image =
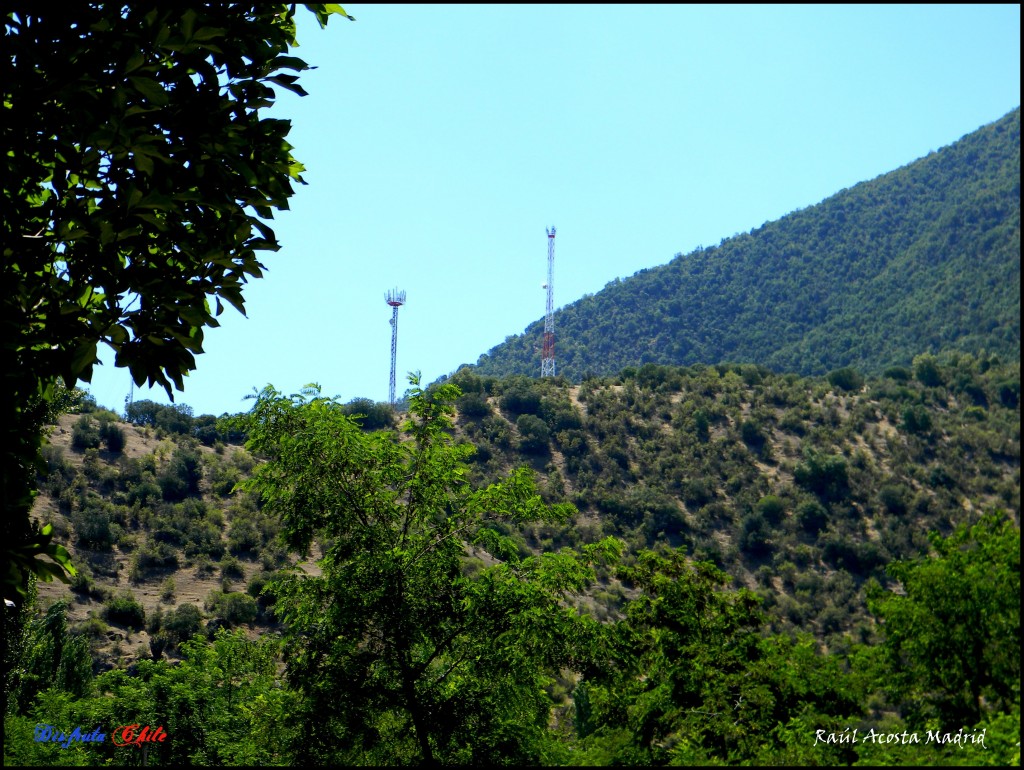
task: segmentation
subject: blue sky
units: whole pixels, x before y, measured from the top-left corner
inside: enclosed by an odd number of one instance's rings
[[[318,69],[303,73],[304,99],[285,92],[267,116],[292,119],[291,139],[307,180],[273,224],[283,249],[266,257],[267,273],[246,289],[248,318],[228,308],[177,398],[200,414],[245,411],[244,395],[269,383],[288,394],[313,381],[330,397],[387,399],[390,358],[390,313],[383,296],[392,286],[406,290],[409,302],[399,312],[399,394],[407,371],[420,370],[426,383],[476,358],[545,314],[546,227],[557,226],[554,296],[556,308],[601,290],[608,282],[751,229],[920,158],[999,118],[1020,104],[1020,5],[800,6],[530,5],[344,5],[356,22],[336,17],[321,31],[310,14],[300,11],[298,55]],[[99,403],[121,411],[131,381],[126,369],[114,369],[110,352],[88,387]],[[135,388],[135,397],[168,402],[164,391]]]

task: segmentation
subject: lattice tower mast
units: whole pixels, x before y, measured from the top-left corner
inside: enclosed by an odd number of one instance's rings
[[[548,238],[548,263],[547,282],[543,285],[547,292],[546,301],[546,312],[543,339],[541,370],[541,376],[555,376],[556,372],[554,353],[553,291],[553,273],[555,240],[556,230],[553,225],[550,229],[546,230]]]
[[[385,296],[387,304],[392,307],[392,316],[390,323],[392,328],[391,347],[391,358],[389,388],[389,403],[394,404],[396,400],[396,366],[398,319],[398,310],[406,301],[406,294],[404,290],[400,291],[396,289],[387,292]]]

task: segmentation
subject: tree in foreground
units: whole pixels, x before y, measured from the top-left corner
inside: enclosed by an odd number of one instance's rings
[[[454,443],[448,431],[458,388],[447,384],[426,393],[413,376],[408,420],[401,436],[387,430],[366,434],[337,401],[320,397],[315,387],[290,398],[265,389],[247,418],[251,449],[271,458],[254,473],[249,487],[261,494],[267,512],[281,516],[287,542],[302,553],[316,541],[323,549],[316,577],[300,570],[274,587],[277,611],[287,628],[287,657],[289,682],[303,693],[296,758],[299,763],[551,763],[559,744],[549,730],[552,702],[543,689],[561,669],[578,667],[579,657],[595,637],[597,623],[565,601],[594,580],[594,561],[618,556],[621,544],[611,539],[583,547],[581,554],[566,551],[522,558],[513,542],[493,526],[501,522],[562,521],[574,512],[570,504],[545,505],[535,490],[530,472],[522,468],[483,490],[470,489],[465,462],[473,447]],[[471,545],[485,548],[499,562],[476,573],[463,569]]]
[[[641,551],[634,566],[620,569],[620,576],[641,592],[626,608],[626,618],[602,628],[598,650],[575,693],[577,745],[572,760],[584,765],[599,764],[844,764],[855,758],[845,747],[814,746],[814,727],[841,730],[862,712],[852,685],[836,659],[821,655],[810,637],[765,636],[758,598],[747,590],[721,590],[728,577],[709,562],[689,562],[681,548],[659,552]]]
[[[919,729],[932,726],[972,728],[999,712],[1008,713],[1020,707],[1020,529],[1002,513],[991,513],[972,526],[962,525],[946,539],[933,532],[930,538],[935,555],[888,565],[887,572],[901,583],[903,591],[899,594],[873,586],[869,593],[869,607],[881,618],[884,637],[884,658],[891,673],[884,684],[888,694],[902,708],[909,723]]]
[[[5,713],[4,761],[7,766],[54,766],[141,765],[177,767],[238,765],[249,766],[287,765],[291,761],[286,746],[292,731],[290,717],[297,699],[294,692],[280,686],[277,673],[279,642],[269,635],[255,641],[247,639],[244,632],[219,629],[211,641],[197,635],[181,645],[182,662],[172,666],[163,661],[139,660],[131,672],[119,667],[92,679],[85,640],[72,634],[50,635],[56,640],[65,639],[64,653],[50,686],[36,694],[29,708]],[[39,725],[50,725],[68,733],[77,725],[90,732],[97,726],[106,739],[95,743],[70,742],[68,746],[36,739]],[[134,724],[161,727],[168,740],[133,746],[116,746],[125,734],[116,728]],[[85,648],[70,659],[75,663],[84,655],[86,680],[72,688],[63,675],[69,659],[68,641]],[[50,661],[38,654],[30,661],[37,672]]]
[[[263,117],[275,99],[275,85],[302,95],[295,73],[309,66],[287,52],[295,43],[294,4],[83,3],[54,5],[17,2],[7,5],[1,77],[4,107],[0,133],[6,154],[2,196],[3,259],[0,265],[0,380],[3,529],[5,552],[4,598],[22,601],[28,571],[47,579],[65,570],[34,557],[45,553],[66,569],[69,562],[29,520],[42,427],[57,394],[58,377],[71,389],[79,379],[89,382],[100,342],[116,351],[115,366],[128,367],[135,382],[183,388],[183,376],[194,369],[206,328],[217,326],[224,301],[244,313],[243,285],[263,272],[258,253],[279,248],[272,229],[264,222],[286,206],[302,170],[286,139],[291,122]],[[307,5],[323,27],[332,13],[345,14],[340,5]]]

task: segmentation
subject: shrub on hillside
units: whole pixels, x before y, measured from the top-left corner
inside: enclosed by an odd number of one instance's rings
[[[738,541],[738,547],[744,552],[753,556],[763,556],[770,552],[771,548],[769,540],[770,534],[767,523],[760,514],[753,513],[745,516],[741,523]]]
[[[529,454],[544,454],[549,450],[550,432],[543,420],[532,414],[521,414],[515,423],[520,435],[519,449]]]
[[[796,512],[796,517],[797,523],[801,529],[809,534],[816,535],[826,527],[828,523],[829,512],[821,503],[814,501],[807,501],[799,505]]]
[[[474,392],[470,392],[465,394],[457,400],[456,405],[460,415],[468,418],[477,419],[490,415],[492,411],[491,407],[484,395]]]
[[[99,448],[101,441],[99,430],[94,426],[91,419],[88,415],[82,414],[72,427],[72,446],[76,449],[83,450],[91,448]]]
[[[155,541],[151,537],[132,557],[128,578],[134,582],[141,582],[155,573],[178,568],[179,562],[177,550],[167,543]]]
[[[879,490],[878,495],[879,501],[888,512],[897,515],[901,515],[906,513],[909,501],[911,497],[911,491],[904,484],[894,483],[890,483],[882,486]]]
[[[111,526],[112,522],[111,515],[112,505],[94,496],[89,496],[83,503],[82,507],[71,515],[71,520],[75,530],[78,544],[83,547],[98,550],[109,550],[116,541],[116,535]]]
[[[518,416],[524,414],[536,415],[539,411],[541,402],[540,394],[528,384],[515,384],[503,393],[499,400],[500,407],[508,413]]]
[[[139,630],[145,625],[145,610],[130,592],[122,592],[107,601],[104,611],[104,617],[107,622],[130,627]]]
[[[927,387],[938,387],[944,384],[943,378],[936,359],[932,354],[922,354],[914,358],[913,363],[913,373],[915,378],[920,382]]]
[[[798,464],[794,472],[794,478],[797,484],[827,501],[834,501],[843,499],[849,491],[848,473],[846,460],[840,456],[823,454],[812,450],[805,453],[805,460]]]
[[[743,442],[754,451],[761,451],[766,443],[766,438],[763,428],[759,422],[755,420],[743,420],[741,424],[741,437]]]
[[[142,507],[150,506],[162,498],[162,490],[155,480],[147,479],[128,488],[126,492],[126,499],[129,505],[138,505]]]
[[[243,579],[245,575],[241,562],[236,558],[232,556],[225,556],[220,563],[220,567],[221,575],[227,579]]]
[[[777,526],[781,521],[785,513],[785,503],[778,497],[774,495],[767,495],[759,500],[755,507],[755,511],[764,518],[767,522],[773,526]]]
[[[202,475],[202,471],[199,454],[191,449],[176,448],[173,453],[170,461],[158,478],[164,500],[175,502],[199,494],[199,485]]]
[[[98,432],[108,451],[116,454],[122,452],[126,442],[126,435],[123,429],[118,425],[111,421],[105,421],[100,424]]]
[[[364,430],[372,431],[386,429],[393,427],[395,419],[394,407],[390,404],[382,402],[377,402],[367,398],[354,398],[342,407],[343,412],[348,415],[353,416]]]
[[[864,384],[864,378],[857,370],[852,367],[846,367],[834,370],[828,374],[827,378],[830,384],[838,390],[847,391],[860,391]]]
[[[263,544],[264,540],[259,528],[251,518],[238,517],[233,520],[231,526],[228,537],[228,549],[231,553],[236,555],[258,551]]]
[[[931,416],[926,408],[920,404],[916,404],[908,407],[903,411],[901,424],[904,430],[910,433],[917,434],[924,434],[931,430],[932,424]]]
[[[212,591],[206,601],[205,606],[207,610],[212,613],[215,619],[232,626],[243,624],[251,624],[258,617],[258,605],[254,598],[245,593],[237,592],[226,593],[219,591]]]
[[[202,615],[198,607],[189,603],[179,605],[164,617],[163,628],[173,644],[180,644],[202,630]]]

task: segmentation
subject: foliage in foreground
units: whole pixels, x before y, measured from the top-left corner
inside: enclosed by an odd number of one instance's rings
[[[550,702],[542,688],[563,668],[574,668],[577,647],[596,632],[596,623],[562,601],[594,580],[593,560],[618,554],[619,544],[611,539],[574,553],[567,550],[525,558],[488,524],[498,521],[526,522],[563,520],[573,513],[571,505],[544,505],[524,469],[482,490],[470,488],[464,461],[473,447],[454,444],[448,432],[456,387],[442,386],[428,396],[414,379],[404,442],[387,432],[365,434],[338,404],[317,394],[287,398],[269,389],[261,394],[247,422],[251,448],[271,458],[255,472],[250,487],[260,493],[268,512],[281,516],[288,545],[304,552],[315,538],[326,544],[318,578],[297,574],[277,585],[277,607],[286,626],[289,682],[302,693],[298,762],[358,762],[535,763],[547,757]],[[503,561],[472,576],[463,574],[467,541]]]
[[[115,351],[115,366],[127,367],[136,383],[181,388],[203,347],[205,329],[216,327],[225,302],[244,313],[243,285],[263,274],[259,253],[279,249],[274,232],[264,221],[286,207],[303,168],[291,154],[289,121],[264,117],[276,98],[275,86],[303,95],[296,73],[309,68],[303,60],[287,55],[295,43],[294,5],[232,3],[189,5],[142,2],[129,4],[20,4],[5,13],[2,143],[7,153],[2,196],[3,259],[0,263],[0,353],[5,363],[0,378],[0,405],[4,410],[0,462],[5,558],[12,571],[4,575],[4,597],[20,603],[27,571],[48,579],[56,568],[33,557],[45,553],[63,568],[68,565],[29,522],[44,414],[59,395],[58,377],[71,389],[79,379],[89,382],[101,342]],[[322,27],[342,6],[310,5]]]
[[[622,559],[616,540],[529,557],[492,527],[501,520],[553,520],[571,513],[567,506],[543,504],[524,470],[477,491],[466,483],[468,447],[452,442],[448,412],[459,391],[449,384],[426,394],[415,387],[404,434],[363,432],[340,405],[312,391],[289,399],[268,388],[247,418],[253,448],[271,458],[250,482],[268,510],[281,517],[285,537],[294,549],[321,548],[320,575],[293,574],[270,583],[285,622],[283,640],[248,641],[240,632],[184,642],[182,664],[146,661],[93,678],[82,665],[84,645],[68,633],[59,604],[15,641],[22,687],[5,717],[5,763],[87,764],[140,758],[110,745],[61,747],[32,740],[35,724],[107,727],[140,722],[163,726],[173,738],[150,749],[149,764],[465,764],[766,764],[1013,764],[1019,761],[1019,529],[999,513],[933,541],[934,554],[891,565],[902,590],[873,589],[872,607],[881,623],[882,643],[823,654],[810,638],[769,633],[753,594],[722,589],[724,575],[710,563],[688,560],[683,549],[644,550],[617,572],[635,592],[619,620],[602,624],[573,608],[572,599],[604,568]],[[558,709],[546,691],[556,677],[574,684],[572,710]],[[880,743],[863,738],[868,733],[919,735],[918,744]],[[932,742],[929,735],[956,735],[984,735],[985,745]],[[492,566],[468,570],[471,543],[488,551]],[[848,735],[858,729],[860,742],[825,742],[819,735]]]

